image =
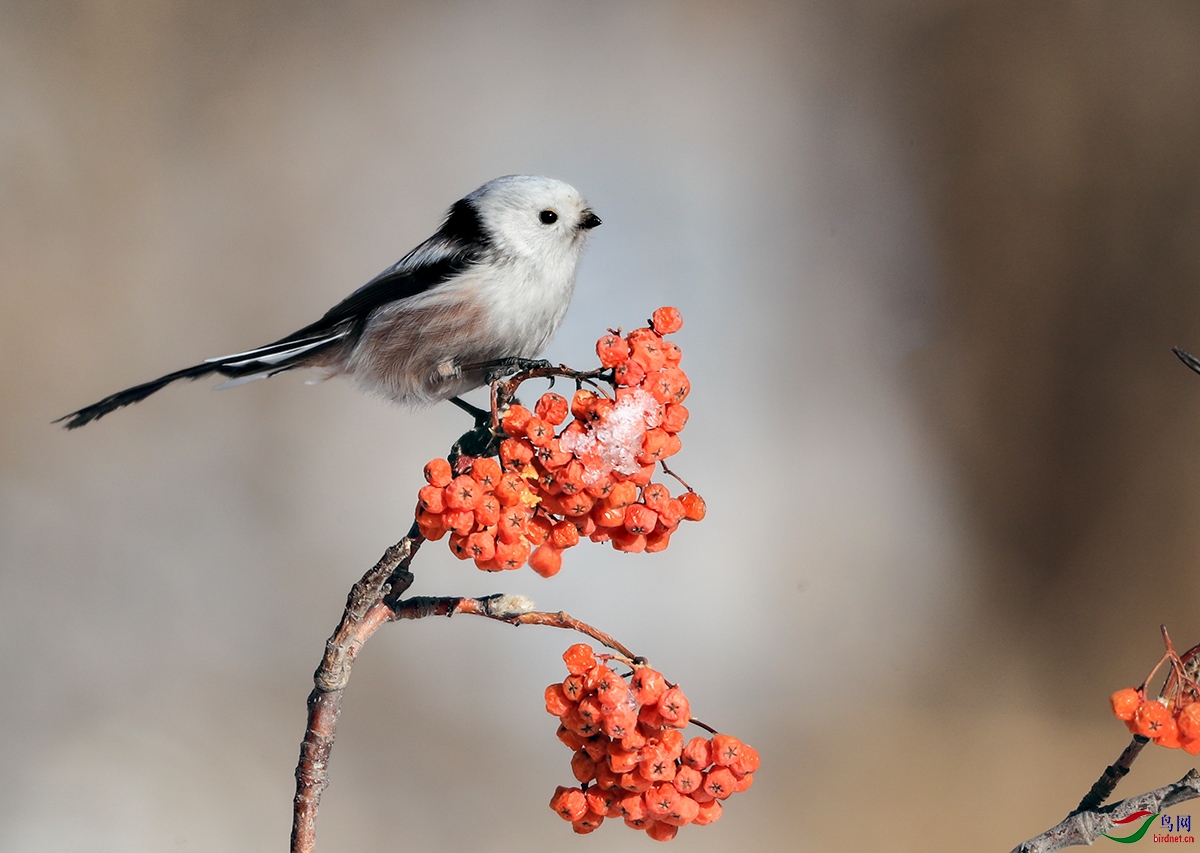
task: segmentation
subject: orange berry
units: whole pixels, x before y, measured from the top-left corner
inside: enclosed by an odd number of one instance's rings
[[[658,524],[659,529],[668,532],[672,532],[677,528],[680,521],[686,517],[686,508],[682,501],[672,497],[657,511],[659,515]]]
[[[526,423],[525,434],[527,439],[536,447],[543,447],[548,445],[555,437],[554,429],[552,425],[538,417],[533,417]]]
[[[631,534],[647,535],[653,531],[658,520],[658,514],[643,504],[633,504],[625,510],[624,527]]]
[[[704,499],[698,494],[690,490],[679,498],[685,509],[685,518],[694,521],[700,521],[706,516],[706,505]]]
[[[562,550],[549,543],[545,543],[537,547],[529,557],[529,566],[536,573],[542,577],[547,578],[554,576],[560,571],[562,564]]]
[[[603,733],[617,742],[623,742],[632,732],[636,731],[637,721],[637,715],[632,705],[627,705],[616,708],[610,713],[605,705],[601,708],[605,711],[601,726]],[[626,748],[624,742],[621,747]]]
[[[623,792],[618,798],[617,803],[622,815],[627,819],[637,820],[645,817],[647,813],[644,798],[640,793],[632,792]]]
[[[504,508],[501,512],[497,524],[497,536],[500,541],[507,543],[521,540],[525,535],[527,530],[526,526],[530,516],[527,510],[521,505]]]
[[[635,668],[630,680],[630,685],[635,701],[640,705],[647,706],[656,704],[667,688],[665,680],[661,673],[648,667],[642,666]]]
[[[651,318],[650,324],[654,331],[660,335],[671,334],[677,332],[682,328],[683,322],[682,315],[675,307],[665,306],[655,310]]]
[[[618,776],[608,767],[606,758],[602,756],[597,760],[596,777],[596,785],[603,790],[614,790],[618,797],[623,796],[624,792],[620,788],[618,782]]]
[[[523,406],[514,404],[507,409],[500,423],[507,434],[515,438],[524,437],[526,424],[533,415],[528,409]]]
[[[445,487],[444,492],[445,505],[450,510],[473,510],[477,505],[483,494],[482,490],[478,482],[466,475],[462,475],[455,478]]]
[[[1149,700],[1141,703],[1136,712],[1133,721],[1138,733],[1146,737],[1156,737],[1162,732],[1167,721],[1171,719],[1170,713],[1164,705],[1156,700]]]
[[[648,746],[639,751],[639,772],[648,779],[657,782],[674,780],[676,772],[676,765],[661,744],[656,746]]]
[[[737,781],[731,771],[725,767],[716,767],[705,774],[702,789],[716,799],[724,799],[733,793]]]
[[[526,537],[533,546],[537,546],[543,544],[547,539],[554,522],[543,514],[536,513],[526,522]]]
[[[1176,714],[1176,721],[1181,734],[1184,739],[1200,739],[1200,703],[1192,702],[1182,707]]]
[[[665,406],[663,416],[660,425],[666,432],[673,434],[679,433],[685,426],[689,416],[689,412],[687,408],[680,404],[674,403],[669,403]]]
[[[721,766],[729,766],[739,759],[742,745],[739,739],[723,734],[714,734],[710,741],[714,764]]]
[[[596,763],[588,754],[584,749],[576,752],[571,761],[571,766],[573,774],[579,783],[586,783],[590,781],[595,777]]]
[[[448,510],[441,515],[442,522],[447,529],[463,535],[467,535],[475,529],[475,518],[473,510]]]
[[[594,831],[603,823],[604,815],[597,814],[589,810],[582,819],[572,822],[573,831],[577,834],[588,834]]]
[[[1179,731],[1175,719],[1168,717],[1158,736],[1154,738],[1155,742],[1162,746],[1169,748],[1180,748],[1180,742]]]
[[[561,424],[565,420],[569,410],[569,406],[567,400],[557,393],[547,392],[540,398],[535,406],[535,412],[537,417],[550,424],[555,425]]]
[[[624,526],[626,507],[606,507],[607,499],[601,503],[596,505],[591,512],[591,516],[598,528],[614,528]]]
[[[527,482],[519,475],[514,473],[508,473],[503,475],[497,484],[493,494],[502,507],[511,507],[521,502],[521,498],[528,490]]]
[[[450,536],[449,545],[451,551],[458,559],[463,560],[469,559],[472,555],[468,552],[467,545],[467,535],[461,534],[456,532]]]
[[[661,782],[648,788],[643,795],[648,813],[656,818],[671,813],[676,807],[682,796],[670,782]]]
[[[621,813],[617,807],[619,789],[603,789],[594,784],[585,794],[590,812],[603,815],[607,817],[620,817]]]
[[[531,554],[531,547],[527,540],[521,539],[511,542],[497,541],[495,551],[495,559],[501,568],[505,570],[513,570],[518,569],[525,564]]]
[[[437,514],[444,511],[445,507],[443,487],[438,487],[431,484],[423,487],[418,491],[419,506],[427,512]]]
[[[577,750],[583,746],[583,739],[574,733],[560,722],[560,724],[556,732],[556,737],[565,745],[573,751]]]
[[[743,776],[737,776],[735,773],[735,781],[734,792],[739,793],[748,789],[752,786],[754,778],[754,774],[746,774]]]
[[[606,508],[625,508],[638,500],[638,488],[633,482],[623,481],[614,484],[604,501]]]
[[[702,772],[684,764],[677,771],[673,781],[674,786],[683,794],[687,795],[699,789],[703,781],[703,777]]]
[[[639,385],[645,377],[645,369],[640,363],[632,360],[628,360],[623,362],[614,368],[614,379],[617,385],[621,386],[630,387]]]
[[[540,464],[550,472],[561,468],[571,462],[574,458],[571,453],[562,449],[559,439],[552,439],[548,444],[538,449],[535,456]]]
[[[690,393],[690,382],[685,372],[675,366],[663,367],[661,372],[662,376],[661,382],[664,386],[670,388],[670,394],[668,398],[659,402],[681,404]]]
[[[573,460],[557,470],[555,477],[556,482],[564,494],[572,495],[584,491],[584,478],[585,470],[583,464],[577,460]]]
[[[584,817],[587,812],[587,806],[584,792],[579,787],[570,787],[558,786],[550,802],[550,807],[566,820],[574,822]]]
[[[569,673],[573,676],[583,676],[591,670],[598,664],[591,646],[585,643],[572,644],[563,654],[562,657]]]
[[[661,823],[676,827],[684,826],[692,822],[699,813],[699,805],[692,797],[684,795],[680,799],[676,808],[669,814],[660,818]]]
[[[630,350],[629,360],[640,365],[648,376],[664,367],[666,359],[662,338],[650,329],[639,329],[631,333],[628,338]]]
[[[621,336],[610,333],[598,339],[596,346],[596,352],[602,366],[608,368],[615,367],[625,362],[629,355],[629,345]]]
[[[585,669],[583,673],[573,672],[562,682],[564,693],[572,702],[579,702],[586,694],[583,684]],[[563,656],[567,663],[569,671],[573,669],[573,664],[568,657],[577,646],[573,646]],[[587,652],[591,653],[590,647],[580,644]],[[591,664],[594,665],[594,657]]]
[[[661,529],[661,518],[660,521],[660,527],[646,537],[645,553],[656,553],[665,550],[669,545],[671,532],[666,530]]]
[[[653,482],[642,488],[642,501],[649,509],[653,510],[656,514],[660,514],[667,505],[671,497],[669,491],[665,485]]]
[[[487,492],[494,489],[500,478],[502,473],[500,464],[496,459],[489,457],[476,458],[471,468],[470,476],[482,485]]]
[[[1182,749],[1189,754],[1194,756],[1200,753],[1200,739],[1181,739],[1181,745]]]
[[[505,469],[511,471],[519,471],[531,462],[534,457],[534,450],[531,444],[526,440],[518,438],[507,438],[502,441],[500,447],[500,460]]]
[[[1130,687],[1115,692],[1110,698],[1110,702],[1114,715],[1119,719],[1126,721],[1131,720],[1142,701],[1142,697],[1138,690]]]
[[[560,550],[578,545],[580,537],[579,529],[574,522],[564,520],[554,525],[550,532],[549,543]]]
[[[466,537],[465,545],[466,555],[477,561],[487,561],[493,559],[495,555],[495,540],[491,533],[483,531],[473,533]]]
[[[614,549],[627,553],[642,553],[647,547],[647,537],[643,534],[630,532],[622,528],[615,528],[610,531],[611,539]]]
[[[572,518],[580,518],[586,516],[593,508],[595,504],[594,499],[584,491],[574,494],[561,496],[559,503],[563,514]]]
[[[631,771],[639,765],[639,751],[626,749],[617,741],[610,741],[607,747],[608,765],[613,772],[619,774]]]
[[[430,461],[424,468],[424,476],[428,484],[440,488],[446,487],[453,478],[453,475],[451,467],[448,461],[442,458],[438,458]]]
[[[678,827],[657,819],[645,826],[644,830],[649,837],[655,841],[666,842],[671,840],[678,834]]]
[[[742,743],[738,759],[728,765],[730,769],[736,776],[740,777],[753,773],[758,769],[760,761],[759,753],[752,747]]]
[[[647,431],[640,454],[636,460],[642,465],[651,465],[665,457],[664,453],[669,435],[666,431],[660,428],[656,428]]]
[[[497,524],[501,510],[501,506],[494,494],[485,493],[473,511],[477,526],[481,528],[488,528]]]
[[[655,472],[655,464],[646,464],[636,472],[625,479],[637,486],[644,486],[650,483]]]
[[[685,727],[690,720],[690,704],[681,690],[677,686],[667,689],[659,699],[656,708],[667,724],[680,728]],[[715,749],[714,750],[714,760],[716,760]]]
[[[429,541],[438,541],[446,535],[447,531],[446,527],[441,523],[441,515],[432,514],[426,516],[424,519],[420,518],[417,519],[418,530],[423,538]]]
[[[575,704],[566,696],[561,683],[555,683],[550,685],[546,688],[544,693],[545,705],[547,712],[557,717],[560,717],[567,713]]]
[[[704,826],[714,822],[720,818],[723,806],[719,800],[713,799],[705,803],[700,803],[697,816],[692,822],[698,826]]]
[[[573,417],[579,421],[587,420],[589,413],[594,402],[599,398],[597,394],[592,391],[585,389],[580,389],[575,392],[572,399],[570,407],[570,411]],[[568,426],[569,431],[572,426]]]

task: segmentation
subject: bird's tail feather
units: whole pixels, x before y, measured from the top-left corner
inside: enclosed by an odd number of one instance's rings
[[[175,381],[183,379],[193,380],[215,373],[230,377],[232,381],[220,384],[219,389],[274,375],[306,364],[317,354],[342,340],[349,333],[347,329],[320,335],[312,335],[296,340],[285,339],[258,349],[206,361],[113,394],[91,405],[57,419],[53,423],[65,422],[66,429],[74,429],[83,426],[115,410],[140,401]]]

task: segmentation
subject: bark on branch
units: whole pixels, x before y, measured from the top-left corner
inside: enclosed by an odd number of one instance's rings
[[[1150,792],[1118,802],[1106,807],[1074,812],[1055,827],[1013,849],[1012,853],[1050,853],[1072,846],[1089,846],[1105,834],[1119,831],[1121,827],[1115,822],[1139,811],[1156,814],[1178,804],[1200,796],[1200,773],[1193,768],[1179,781]]]

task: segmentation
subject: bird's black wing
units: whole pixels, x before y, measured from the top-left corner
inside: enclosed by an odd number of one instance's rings
[[[215,373],[230,377],[236,383],[265,377],[308,364],[320,353],[359,335],[372,312],[381,306],[425,292],[455,277],[482,259],[490,244],[490,239],[472,205],[465,198],[453,206],[438,232],[403,258],[329,310],[321,319],[275,342],[247,351],[213,359],[116,393],[92,405],[60,418],[56,422],[65,421],[68,429],[78,428],[114,410],[144,399],[172,382],[182,379],[195,379]]]
[[[308,339],[349,323],[359,328],[375,309],[392,302],[412,297],[429,290],[459,275],[482,259],[491,243],[474,207],[464,199],[454,204],[438,232],[332,308],[319,320],[268,346]]]

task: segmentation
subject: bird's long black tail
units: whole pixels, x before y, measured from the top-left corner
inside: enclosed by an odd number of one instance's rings
[[[192,380],[215,373],[241,381],[263,378],[312,363],[314,359],[352,335],[353,327],[350,323],[322,329],[319,324],[314,324],[273,343],[245,352],[208,360],[200,364],[174,372],[113,394],[91,405],[57,419],[54,423],[66,421],[66,429],[74,429],[85,425],[117,409],[140,401],[181,378]]]
[[[168,374],[148,382],[115,393],[93,404],[55,420],[54,423],[65,422],[66,429],[75,429],[85,425],[115,410],[142,400],[177,380],[186,379],[194,380],[210,374],[217,373],[228,376],[238,376],[242,371],[217,363],[206,362]],[[297,365],[279,368],[285,370]]]

